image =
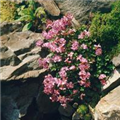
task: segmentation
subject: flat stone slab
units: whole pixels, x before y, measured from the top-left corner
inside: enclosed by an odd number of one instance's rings
[[[115,69],[107,81],[107,83],[104,87],[103,85],[103,90],[104,92],[108,92],[117,86],[120,85],[120,67],[119,69]]]
[[[43,38],[41,34],[39,33],[34,33],[30,31],[25,31],[27,32],[18,32],[10,33],[6,35],[0,36],[1,40],[1,44],[0,53],[1,54],[0,59],[1,60],[0,75],[1,81],[17,80],[21,79],[36,78],[41,74],[45,72],[47,70],[39,68],[38,60],[41,56],[40,53],[46,53],[45,51],[41,51],[41,48],[36,46],[36,41],[41,40],[39,39],[43,40]]]
[[[95,120],[119,120],[120,118],[120,86],[119,86],[113,90],[104,97],[99,101],[95,108]]]
[[[120,67],[120,53],[119,55],[113,58],[112,61],[113,63],[116,67]]]
[[[45,9],[48,13],[54,16],[59,16],[60,15],[60,11],[58,7],[54,1],[55,0],[37,0]]]

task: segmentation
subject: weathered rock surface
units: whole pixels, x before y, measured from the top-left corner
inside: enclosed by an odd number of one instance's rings
[[[60,11],[58,7],[54,1],[55,0],[37,0],[45,9],[47,12],[53,16],[59,16],[60,15]]]
[[[72,13],[76,19],[80,22],[87,22],[89,18],[89,14],[90,12],[94,12],[101,11],[103,13],[109,12],[111,9],[111,5],[110,0],[55,0],[55,1],[58,5],[61,11],[61,13],[65,14],[65,13],[69,12],[67,13]]]
[[[58,108],[60,114],[67,117],[71,117],[72,115],[75,111],[72,106],[68,104],[66,108],[64,108],[61,106],[59,106],[59,110]]]
[[[42,38],[41,34],[37,33],[33,33],[29,31],[27,32],[21,32],[9,33],[11,34],[1,36],[1,56],[0,58],[1,62],[1,66],[0,70],[1,80],[15,80],[20,79],[35,78],[37,77],[42,73],[46,71],[44,69],[40,69],[38,64],[38,60],[40,57],[39,53],[41,52],[41,48],[35,46],[37,40],[42,39]]]
[[[112,61],[113,63],[116,67],[120,67],[120,53],[119,55],[113,58]]]
[[[20,22],[12,22],[10,23],[6,22],[2,22],[4,23],[0,23],[0,31],[1,29],[0,35],[9,34],[7,33],[14,32],[21,31],[23,27],[23,24]]]
[[[119,85],[120,85],[120,67],[119,69],[115,69],[107,81],[107,83],[104,87],[103,85],[103,92],[108,92],[113,89]]]
[[[113,90],[104,97],[99,101],[95,108],[95,112],[94,117],[95,115],[95,120],[119,120],[120,118],[120,93],[119,95],[120,91],[120,86],[119,86]]]
[[[43,93],[43,89],[39,88],[43,88],[42,84],[44,77],[46,74],[46,70],[39,67],[38,60],[40,57],[48,55],[47,51],[41,50],[41,48],[37,47],[36,46],[36,41],[40,39],[42,40],[43,39],[40,33],[35,33],[28,31],[26,32],[15,32],[7,34],[2,34],[4,35],[0,36],[1,42],[0,57],[1,65],[0,70],[1,90],[2,110],[1,108],[2,114],[2,120],[45,120],[49,118],[49,116],[53,117],[53,116],[57,115],[56,116],[53,120],[58,120],[59,116],[58,112],[56,113],[58,106],[59,105],[53,104],[52,103],[47,96]]]

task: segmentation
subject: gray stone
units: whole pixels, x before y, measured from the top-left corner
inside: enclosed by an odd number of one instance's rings
[[[89,16],[90,12],[94,12],[101,11],[102,13],[106,13],[110,11],[111,9],[111,5],[110,0],[109,1],[107,0],[55,0],[55,1],[58,5],[61,11],[61,13],[66,14],[64,13],[69,13],[73,14],[73,15],[80,23],[84,23],[89,22],[90,17]]]
[[[113,64],[117,67],[120,67],[120,53],[119,55],[114,57],[112,60]]]
[[[2,114],[1,119],[4,120],[18,120],[19,118],[19,110],[14,100],[10,97],[6,96],[2,96],[1,99],[2,104],[1,105],[1,116]]]
[[[37,0],[45,9],[47,12],[53,16],[59,16],[60,15],[60,11],[58,7],[54,1],[55,0]]]
[[[31,78],[35,78],[39,76],[40,74],[45,72],[47,70],[39,68],[38,59],[40,58],[40,54],[41,52],[45,54],[46,53],[45,51],[41,51],[41,49],[40,47],[36,47],[36,41],[40,39],[43,40],[43,38],[41,34],[39,33],[35,33],[28,31],[26,32],[19,32],[9,33],[11,34],[1,36],[1,57],[0,55],[1,64],[0,73],[1,81],[4,80],[4,81],[15,80]]]
[[[113,89],[117,86],[120,85],[120,69],[115,69],[107,81],[107,84],[103,86],[103,92],[108,92]]]
[[[66,108],[64,108],[61,106],[59,106],[59,110],[58,108],[60,114],[68,117],[72,116],[72,115],[74,112],[75,111],[72,106],[68,104]]]
[[[7,34],[11,32],[17,32],[22,30],[23,26],[24,25],[20,22],[4,22],[0,24],[1,32],[0,34],[2,35]]]
[[[1,66],[9,65],[14,66],[19,64],[20,62],[20,60],[11,50],[4,46],[5,47],[1,47],[0,56]]]
[[[95,112],[94,115],[95,113],[94,117],[95,115],[95,120],[119,120],[120,118],[120,93],[119,95],[120,91],[120,86],[119,86],[113,90],[104,97],[102,98],[101,99],[98,103],[95,108]]]

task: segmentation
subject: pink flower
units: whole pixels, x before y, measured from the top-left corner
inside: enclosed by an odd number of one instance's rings
[[[90,36],[90,32],[85,30],[84,29],[85,35],[89,37]]]
[[[57,49],[56,47],[56,51],[57,53],[61,53],[65,52],[65,47],[61,46],[60,45]]]
[[[63,104],[64,102],[64,105],[67,101],[66,97],[64,96],[60,96],[62,95],[58,96],[57,102],[58,101]]]
[[[64,38],[60,38],[58,42],[59,42],[61,46],[64,46],[66,44],[66,40]]]
[[[102,50],[103,49],[100,48],[96,49],[95,54],[99,56],[100,55],[102,54]]]
[[[100,79],[105,79],[106,77],[106,75],[104,74],[100,74],[99,79],[102,80]]]
[[[70,52],[68,55],[68,58],[69,56],[71,60],[72,59],[74,54],[74,52]]]
[[[66,84],[66,86],[69,90],[70,89],[74,88],[74,84],[71,82],[70,82]]]
[[[50,58],[45,58],[43,59],[39,59],[38,63],[39,61],[39,66],[45,68],[43,69],[48,69],[49,68]]]
[[[53,75],[48,74],[47,76],[46,74],[44,81],[43,80],[44,88],[44,93],[46,93],[48,95],[53,93],[54,89],[55,81],[53,77],[51,76]]]
[[[43,43],[43,42],[44,41],[40,40],[36,42],[36,46],[40,46],[41,47]]]
[[[82,39],[86,36],[89,37],[90,36],[90,32],[85,30],[82,32],[81,33],[78,37],[78,39]]]
[[[82,44],[81,47],[84,49],[88,49],[87,45],[86,44]]]
[[[91,74],[90,73],[83,70],[79,72],[79,75],[82,80],[85,80],[90,78]]]
[[[77,68],[73,65],[68,69],[71,70],[75,70]]]
[[[82,55],[79,55],[77,58],[77,60],[81,60],[82,59]]]
[[[71,48],[73,51],[78,50],[79,46],[79,42],[75,40],[72,42],[72,47]]]
[[[53,102],[56,102],[57,100],[57,96],[55,94],[52,94],[51,98],[50,96],[50,100]]]
[[[79,93],[78,92],[78,90],[73,90],[73,94]]]
[[[99,45],[94,45],[95,49],[95,54],[99,56],[100,55],[102,54],[102,50],[100,45],[98,44]]]
[[[53,56],[52,60],[54,60],[52,61],[56,63],[57,62],[61,62],[62,61],[62,57],[58,55],[54,55],[56,56]]]
[[[90,82],[86,82],[84,86],[85,87],[90,87]]]
[[[100,84],[105,85],[106,84],[106,80],[103,79],[99,81],[102,83]]]
[[[71,61],[71,60],[68,59],[70,58],[66,58],[64,62],[69,63],[70,65]]]
[[[81,63],[88,63],[87,59],[82,57],[80,60]]]
[[[82,86],[85,85],[86,81],[87,80],[81,80],[77,82]]]
[[[82,93],[80,96],[80,98],[82,101],[84,96],[85,98],[85,94]]]
[[[48,19],[46,23],[46,29],[51,28],[53,23],[52,21]]]
[[[43,30],[42,35],[45,39],[47,35],[47,33],[48,32],[44,31]]]
[[[91,66],[87,63],[80,63],[79,68],[81,70],[88,70],[90,67]]]

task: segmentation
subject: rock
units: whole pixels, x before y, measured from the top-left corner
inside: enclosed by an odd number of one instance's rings
[[[119,55],[113,58],[112,61],[113,63],[116,67],[120,67],[120,53]]]
[[[103,92],[108,92],[113,89],[117,86],[120,85],[120,69],[115,69],[107,81],[107,83],[104,87],[103,85]]]
[[[40,47],[36,47],[36,43],[39,39],[43,40],[43,36],[39,33],[35,33],[28,31],[26,32],[14,32],[7,34],[4,31],[2,36],[0,36],[1,42],[1,46],[0,50],[1,54],[0,58],[1,62],[0,73],[1,82],[2,110],[1,108],[2,114],[2,119],[5,120],[38,120],[42,119],[49,118],[49,116],[57,116],[52,120],[59,120],[58,117],[58,113],[53,112],[58,108],[58,105],[51,103],[51,102],[48,98],[48,96],[43,94],[43,91],[39,88],[43,87],[42,83],[46,74],[46,70],[39,67],[38,60],[40,57],[44,57],[48,55],[48,51],[41,50],[41,48]]]
[[[6,120],[19,120],[16,118],[17,119],[12,119],[14,116],[14,111],[18,111],[19,113],[19,118],[20,118],[26,115],[28,107],[30,106],[34,98],[37,96],[39,87],[41,85],[43,77],[42,73],[41,76],[42,77],[32,80],[33,79],[29,79],[25,82],[17,81],[11,81],[13,82],[9,81],[9,82],[7,81],[1,82],[1,88],[2,98],[5,98],[7,97],[7,101],[6,101],[3,99],[2,101],[2,105],[3,105],[1,110],[3,115],[5,114],[9,115],[11,112],[11,116]],[[14,105],[11,106],[11,104],[15,104]],[[6,110],[9,109],[9,111]],[[5,118],[7,118],[6,115]],[[15,106],[16,104],[16,107],[14,107]],[[11,107],[13,106],[13,108]]]
[[[55,1],[58,5],[60,9],[62,14],[69,13],[73,14],[74,17],[81,23],[87,23],[89,20],[89,16],[90,12],[94,12],[101,11],[102,13],[106,13],[110,11],[111,11],[111,3],[107,0],[74,0],[76,1],[72,0],[66,0],[62,1],[56,0]]]
[[[47,70],[39,68],[38,60],[40,57],[40,53],[46,51],[41,51],[41,48],[37,47],[36,46],[36,41],[40,39],[43,39],[41,34],[39,33],[35,33],[28,31],[26,32],[19,32],[9,33],[11,34],[1,36],[2,40],[1,41],[1,55],[0,59],[1,61],[1,65],[0,72],[1,80],[7,81],[11,80],[15,80],[31,78],[35,78],[39,76],[40,74],[45,72]]]
[[[15,32],[22,31],[23,25],[21,22],[4,22],[0,24],[1,31],[0,35],[2,35],[7,34],[11,32]]]
[[[58,108],[60,114],[65,116],[68,117],[72,116],[72,115],[74,112],[75,111],[72,106],[68,104],[66,108],[64,108],[61,106],[59,106],[59,110]]]
[[[0,55],[1,54],[0,56],[1,66],[9,65],[14,66],[19,64],[20,62],[19,58],[9,49],[5,46],[1,47]]]
[[[45,9],[47,12],[53,16],[59,16],[60,15],[60,11],[58,7],[54,1],[55,0],[37,0]]]
[[[95,115],[96,113],[95,117],[95,120],[119,120],[120,118],[120,93],[119,95],[120,91],[120,86],[119,86],[113,90],[104,97],[102,98],[101,99],[98,103],[95,108]]]
[[[18,120],[19,118],[19,111],[15,102],[11,97],[6,96],[2,96],[1,101],[2,102],[1,107],[1,111],[2,109],[1,114],[2,115],[1,118],[3,120]]]

